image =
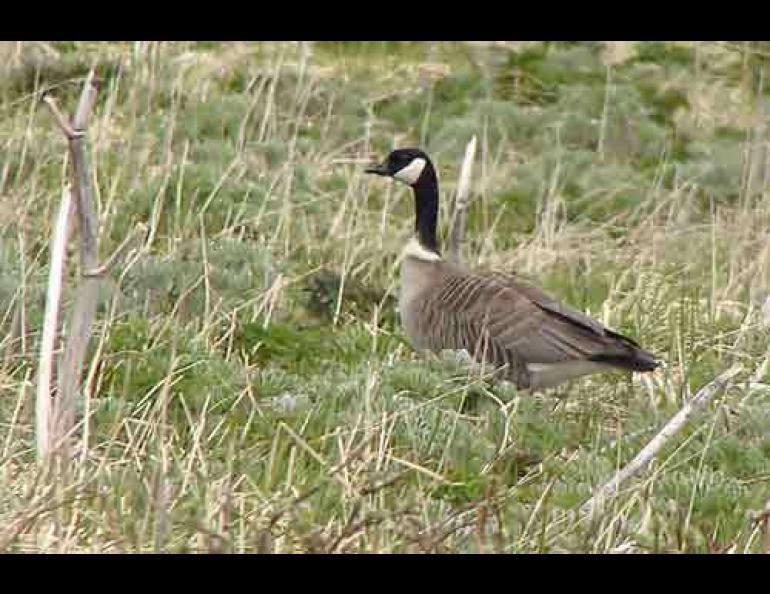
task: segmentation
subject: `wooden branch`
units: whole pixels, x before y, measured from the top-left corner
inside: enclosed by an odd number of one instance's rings
[[[89,166],[86,156],[86,151],[84,133],[96,99],[97,89],[95,82],[95,71],[92,67],[84,84],[72,124],[73,129],[77,135],[68,139],[73,161],[73,172],[76,179],[76,187],[78,191],[78,214],[81,250],[81,264],[85,270],[92,270],[98,267],[97,222],[93,196],[94,195]]]
[[[457,263],[460,263],[460,247],[464,239],[467,212],[470,190],[470,183],[473,163],[476,150],[477,139],[475,134],[466,147],[464,158],[460,171],[455,202],[455,208],[450,236],[448,251],[450,260]]]
[[[762,319],[761,323],[764,328],[770,328],[770,295],[768,295],[765,300],[761,309],[761,313]]]
[[[148,228],[144,223],[138,223],[132,231],[115,250],[105,263],[93,270],[84,270],[81,276],[88,277],[104,277],[128,254],[143,237],[146,233]]]
[[[75,411],[75,401],[86,350],[89,342],[98,299],[99,277],[90,277],[83,273],[98,269],[97,218],[95,208],[93,184],[86,154],[85,132],[96,98],[95,70],[92,68],[85,80],[76,111],[70,123],[62,114],[52,96],[45,96],[44,100],[51,110],[67,139],[71,159],[72,191],[75,199],[80,241],[80,258],[81,280],[76,290],[69,326],[69,336],[59,368],[57,393],[47,427],[39,424],[38,444],[42,457],[65,445],[74,427]],[[49,365],[44,359],[38,389],[38,403],[41,415],[46,415],[46,410],[42,396],[44,392],[50,394],[50,376]],[[44,329],[55,336],[56,326],[51,324]],[[58,301],[52,301],[46,307],[58,307]],[[69,458],[64,451],[63,459]]]
[[[58,124],[69,140],[70,139],[83,135],[84,133],[75,131],[60,110],[54,97],[46,92],[41,99],[48,105],[57,121]]]
[[[63,192],[51,245],[51,258],[39,360],[36,402],[36,429],[37,455],[39,460],[45,459],[50,449],[52,379],[54,363],[54,350],[56,338],[58,334],[58,321],[64,273],[66,266],[66,246],[68,242],[73,203],[71,187],[66,187]]]
[[[48,95],[43,98],[66,137],[71,158],[72,197],[62,208],[69,212],[76,206],[80,242],[80,281],[75,291],[74,306],[70,317],[68,338],[59,367],[57,392],[51,408],[51,380],[53,364],[53,346],[57,332],[57,318],[62,278],[59,252],[54,249],[51,267],[46,317],[39,370],[37,410],[38,414],[37,438],[39,456],[44,457],[53,452],[61,453],[62,462],[69,460],[69,442],[75,426],[75,403],[81,384],[82,371],[96,313],[100,280],[134,245],[147,228],[139,224],[102,266],[98,262],[98,221],[92,176],[86,151],[86,130],[96,99],[97,92],[95,70],[91,69],[85,81],[74,116],[70,121],[62,114],[54,98]],[[63,255],[67,240],[67,234],[57,232],[54,242]]]
[[[700,389],[685,405],[637,455],[633,460],[620,470],[605,484],[595,492],[594,496],[583,504],[581,511],[585,513],[591,513],[602,506],[607,499],[618,491],[619,487],[625,480],[642,472],[671,437],[681,430],[693,415],[705,407],[717,394],[721,392],[742,369],[741,364],[736,364],[718,376],[708,384]]]

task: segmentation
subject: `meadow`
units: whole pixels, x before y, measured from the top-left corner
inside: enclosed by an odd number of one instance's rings
[[[0,552],[453,553],[754,553],[770,551],[770,425],[770,171],[767,121],[770,44],[763,42],[1,42],[0,46]],[[399,251],[414,228],[410,189],[364,174],[364,167],[398,146],[421,145],[435,160],[441,185],[440,235],[446,239],[464,148],[475,134],[477,142],[463,259],[469,265],[521,273],[571,305],[634,338],[667,363],[651,375],[601,374],[533,395],[487,381],[454,360],[415,353],[402,334],[396,308]],[[68,173],[67,142],[41,98],[48,91],[66,113],[73,113],[85,75],[96,64],[100,87],[86,138],[98,207],[100,254],[106,258],[140,223],[147,228],[140,245],[101,282],[98,308],[77,405],[77,442],[68,480],[49,480],[35,456],[35,392],[53,226]],[[667,445],[647,471],[627,482],[599,514],[587,516],[578,509],[618,469],[624,466],[703,385],[737,362],[744,371]],[[79,272],[77,237],[70,244],[63,312],[70,311]]]

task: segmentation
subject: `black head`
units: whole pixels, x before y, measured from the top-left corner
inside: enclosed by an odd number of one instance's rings
[[[426,153],[417,148],[401,148],[392,151],[381,164],[371,166],[365,169],[365,172],[390,177],[412,186],[416,185],[425,172],[432,169],[432,165]]]

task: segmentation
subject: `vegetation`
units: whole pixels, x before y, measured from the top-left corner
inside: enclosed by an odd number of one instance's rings
[[[763,548],[763,523],[752,519],[770,499],[770,391],[767,359],[770,322],[761,313],[770,289],[770,191],[766,127],[768,48],[764,42],[162,42],[1,42],[0,77],[0,287],[2,354],[0,397],[0,551],[167,552],[760,552]],[[413,227],[409,189],[363,175],[363,165],[397,145],[418,144],[428,149],[440,170],[444,237],[463,149],[474,133],[479,139],[464,256],[470,264],[525,273],[567,302],[636,338],[668,363],[651,377],[601,374],[540,395],[520,395],[510,386],[490,384],[451,360],[416,355],[403,339],[395,306],[398,250]],[[97,59],[102,84],[88,137],[100,211],[101,254],[107,256],[140,221],[150,228],[145,246],[104,281],[82,401],[78,457],[71,480],[53,483],[40,476],[34,454],[34,386],[52,227],[66,174],[66,144],[40,93],[51,89],[65,112],[72,112],[85,73]],[[743,376],[667,446],[650,471],[630,482],[600,515],[588,519],[576,513],[581,503],[637,452],[698,388],[735,362],[744,364]],[[71,258],[69,280],[79,273]]]

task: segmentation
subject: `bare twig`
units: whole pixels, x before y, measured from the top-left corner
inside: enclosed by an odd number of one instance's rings
[[[694,414],[705,407],[717,394],[721,392],[742,369],[741,364],[736,364],[718,376],[708,384],[700,389],[685,405],[637,455],[631,462],[617,472],[611,479],[595,492],[594,496],[583,504],[581,511],[590,513],[601,506],[607,498],[617,492],[621,483],[644,470],[669,439],[682,429],[687,422]]]
[[[450,260],[454,262],[460,262],[460,247],[464,238],[467,212],[470,190],[470,183],[473,163],[476,150],[477,139],[475,134],[466,147],[464,159],[460,171],[455,203],[455,211],[453,217],[453,222],[451,230],[448,250]]]
[[[48,105],[57,121],[58,124],[65,134],[68,139],[72,139],[83,135],[83,131],[76,131],[70,124],[70,123],[61,111],[54,97],[49,94],[44,94],[42,100]]]
[[[74,426],[75,395],[78,389],[80,372],[89,340],[98,298],[99,278],[84,275],[76,291],[70,323],[70,333],[58,376],[58,388],[52,415],[47,426],[38,425],[38,430],[43,432],[38,437],[39,455],[44,456],[63,444],[64,438],[68,437]],[[97,219],[95,209],[93,185],[86,155],[85,132],[96,98],[95,71],[92,67],[85,81],[74,117],[70,124],[61,112],[52,96],[45,96],[44,100],[51,110],[68,141],[72,170],[72,191],[76,200],[80,241],[80,273],[98,270]],[[40,415],[46,415],[46,410],[42,396],[44,392],[50,393],[50,373],[46,363],[41,371],[41,376],[38,387],[38,403]],[[56,337],[55,319],[51,319],[52,324],[44,329]],[[58,300],[47,305],[51,308],[58,307]]]
[[[39,360],[36,405],[36,433],[38,458],[42,459],[50,449],[51,411],[51,382],[54,364],[54,350],[58,329],[58,320],[64,272],[66,264],[66,249],[69,233],[73,202],[71,189],[67,186],[63,191],[52,242],[48,284]]]
[[[770,328],[770,295],[768,295],[765,300],[761,309],[762,314],[762,319],[761,323],[764,328]]]
[[[142,237],[147,231],[147,226],[143,223],[138,223],[132,231],[115,250],[105,263],[93,270],[84,270],[81,276],[88,277],[102,277],[108,274],[135,246],[143,237]]]
[[[97,230],[97,220],[93,198],[94,194],[92,181],[86,155],[86,148],[83,136],[96,99],[97,91],[95,79],[95,70],[92,68],[87,76],[73,120],[73,128],[77,136],[70,138],[70,148],[73,159],[73,172],[77,182],[78,198],[78,212],[81,243],[81,263],[86,271],[94,269],[98,266]]]

